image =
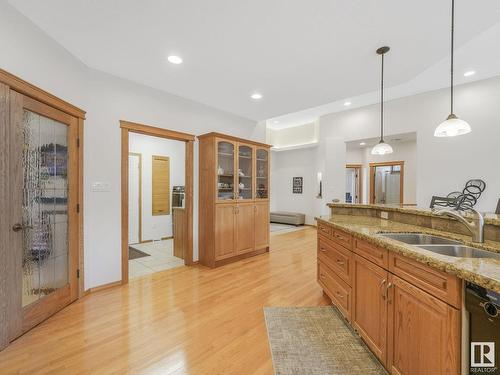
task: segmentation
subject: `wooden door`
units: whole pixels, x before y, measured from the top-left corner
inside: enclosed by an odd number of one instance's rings
[[[255,249],[257,250],[268,247],[269,245],[270,220],[269,213],[269,203],[265,201],[263,202],[259,202],[257,201],[254,206],[255,208],[255,222],[254,226],[255,230]]]
[[[221,260],[236,255],[236,208],[234,204],[217,204],[215,211],[216,220],[215,225],[215,260]]]
[[[353,326],[360,334],[366,343],[379,359],[382,363],[386,363],[387,347],[386,337],[387,333],[387,305],[385,296],[388,279],[388,272],[382,268],[355,254],[354,259],[354,276],[353,280],[354,294],[354,299],[352,315]]]
[[[460,311],[454,308],[394,275],[390,275],[389,281],[391,286],[388,295],[389,318],[388,323],[388,358],[387,367],[391,373],[405,375],[448,374],[459,374],[460,362]]]
[[[237,143],[235,142],[223,139],[216,139],[216,158],[215,173],[217,177],[216,188],[216,201],[220,203],[234,202],[236,198],[238,189],[237,188],[237,165],[236,161]]]
[[[254,203],[239,203],[236,208],[237,234],[236,238],[237,242],[237,253],[240,254],[252,251],[254,250],[255,239],[254,232],[254,224],[255,220]]]
[[[9,174],[11,181],[10,212],[11,228],[9,245],[11,250],[9,265],[8,289],[10,293],[8,316],[10,341],[14,339],[76,299],[78,294],[77,280],[78,256],[78,219],[77,215],[78,187],[77,118],[69,115],[14,91],[10,91],[10,170]]]

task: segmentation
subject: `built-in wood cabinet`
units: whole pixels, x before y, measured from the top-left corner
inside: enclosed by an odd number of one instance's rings
[[[354,270],[353,285],[355,293],[352,310],[352,323],[354,327],[362,337],[366,343],[383,364],[386,362],[387,352],[387,307],[385,294],[388,280],[388,272],[380,267],[360,256],[354,254]]]
[[[210,133],[198,137],[200,141],[199,150],[200,181],[199,200],[199,245],[200,263],[212,267],[227,263],[231,261],[258,254],[269,250],[269,174],[270,146],[264,144],[216,133]]]
[[[234,256],[236,255],[236,213],[236,209],[234,205],[228,205],[223,204],[215,206],[215,221],[214,225],[215,233],[215,260],[219,260]],[[199,248],[204,245],[201,242]]]
[[[389,275],[389,282],[391,286],[387,297],[388,301],[388,351],[389,355],[386,368],[393,374],[409,374],[416,375],[439,374],[458,374],[460,365],[460,334],[460,311],[450,306],[444,302],[394,275]]]
[[[237,233],[236,238],[236,250],[238,254],[247,253],[253,251],[255,247],[255,230],[253,230],[255,223],[255,205],[252,203],[242,203],[237,205],[236,210]]]
[[[254,236],[255,248],[260,249],[265,248],[269,246],[269,241],[270,229],[269,231],[270,216],[269,201],[256,201],[254,205],[254,210],[255,214],[254,221]]]
[[[442,374],[459,374],[461,354],[460,355],[461,279],[357,238],[332,226],[325,222],[318,221],[318,281],[324,291],[365,342],[371,350],[391,374],[405,375]]]

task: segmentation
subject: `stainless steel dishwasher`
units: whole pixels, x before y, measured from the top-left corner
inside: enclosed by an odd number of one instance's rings
[[[465,303],[469,316],[469,347],[470,351],[469,360],[469,374],[499,374],[500,360],[500,294],[471,283],[467,282],[465,292]]]

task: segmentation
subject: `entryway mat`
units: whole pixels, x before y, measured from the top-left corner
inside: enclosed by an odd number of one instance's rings
[[[277,375],[316,375],[387,374],[384,368],[362,341],[344,321],[339,312],[333,307],[265,307],[264,312],[275,373]]]
[[[150,255],[131,246],[129,246],[129,260],[137,259],[140,258],[150,256]]]

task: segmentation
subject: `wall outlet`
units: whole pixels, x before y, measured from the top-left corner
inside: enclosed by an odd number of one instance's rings
[[[388,219],[388,212],[382,211],[380,213],[380,217],[383,219]]]
[[[110,192],[110,183],[106,182],[93,182],[91,185],[91,191],[94,192]]]

